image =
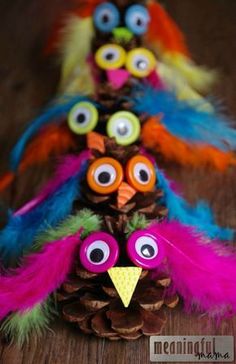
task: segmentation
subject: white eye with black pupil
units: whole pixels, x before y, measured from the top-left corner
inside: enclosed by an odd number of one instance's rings
[[[101,69],[108,70],[116,69],[120,68],[124,65],[126,56],[126,52],[125,51],[121,46],[114,44],[106,44],[98,49],[95,54],[95,59],[96,63]]]
[[[116,179],[116,171],[114,167],[108,164],[104,164],[97,168],[97,169],[95,172],[94,177],[97,184],[106,187],[104,186],[109,186],[113,184]]]
[[[158,253],[158,247],[155,241],[155,240],[150,237],[146,236],[142,237],[140,237],[136,242],[135,247],[137,254],[141,257],[145,259],[152,259],[156,257]]]
[[[142,163],[137,163],[134,168],[134,174],[138,182],[145,185],[146,184],[148,184],[150,180],[150,172],[149,167]]]
[[[103,241],[97,240],[99,241],[96,241],[89,246],[87,250],[87,257],[91,264],[102,264],[106,262],[110,254],[110,249],[107,243]]]

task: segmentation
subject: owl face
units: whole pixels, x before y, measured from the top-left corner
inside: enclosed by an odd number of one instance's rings
[[[132,50],[127,51],[121,46],[117,44],[111,43],[102,46],[96,51],[95,56],[95,64],[104,74],[106,81],[109,82],[113,89],[119,89],[123,87],[130,79],[147,80],[155,71],[157,63],[155,56],[151,51],[145,48],[140,47],[131,49]]]
[[[104,119],[102,110],[99,111],[93,103],[87,101],[78,103],[69,111],[67,119],[69,129],[76,135],[84,136],[87,135],[87,143],[89,148],[94,149],[96,147],[90,133],[95,131],[107,136],[115,139],[117,144],[124,146],[130,145],[139,140],[141,129],[141,124],[139,118],[134,114],[128,111],[123,110],[115,112]]]
[[[156,173],[155,168],[151,161],[145,156],[137,153],[126,162],[121,163],[117,159],[110,157],[97,158],[96,160],[91,162],[87,172],[87,183],[92,194],[106,196],[111,200],[110,207],[116,209],[122,209],[137,195],[152,194],[155,189],[156,181]]]
[[[147,228],[145,229],[136,231],[129,236],[125,236],[125,241],[118,241],[114,236],[103,231],[97,231],[88,236],[81,244],[79,254],[79,259],[83,268],[89,272],[97,274],[108,273],[125,307],[128,307],[139,279],[143,270],[148,271],[157,268],[162,262],[165,257],[164,245],[161,238]],[[126,262],[129,264],[125,266],[120,266],[120,254],[126,255]],[[122,254],[120,247],[123,248]]]
[[[148,10],[144,5],[132,2],[125,2],[115,4],[115,2],[105,2],[96,7],[93,16],[94,26],[99,35],[103,35],[107,40],[112,39],[119,43],[129,43],[133,38],[142,36],[147,32],[148,26],[150,20],[150,16]]]

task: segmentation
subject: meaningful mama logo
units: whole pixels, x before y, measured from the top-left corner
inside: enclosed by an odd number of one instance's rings
[[[234,362],[234,340],[233,336],[154,336],[150,338],[150,358],[151,362],[217,362],[221,363],[226,362]]]

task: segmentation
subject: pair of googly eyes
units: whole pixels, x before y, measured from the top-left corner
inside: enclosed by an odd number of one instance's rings
[[[99,48],[95,54],[95,62],[101,69],[106,70],[115,70],[120,68],[125,67],[130,74],[134,76],[139,78],[143,78],[149,76],[151,72],[155,69],[156,65],[156,58],[152,52],[145,48],[136,48],[128,52],[126,52],[124,48],[118,45],[114,44],[108,44]]]
[[[119,26],[121,21],[119,9],[113,4],[109,2],[105,2],[97,7],[95,10],[93,18],[94,18],[94,23],[97,29],[104,33],[109,33],[115,28]],[[148,25],[150,20],[150,16],[148,10],[144,6],[136,4],[138,5],[133,5],[128,8],[125,14],[125,19],[124,19],[126,27],[135,35],[142,35],[146,33],[148,29]]]
[[[100,158],[94,161],[90,166],[87,173],[87,182],[90,188],[94,191],[100,194],[110,194],[118,190],[121,184],[124,180],[124,173],[122,165],[113,158],[105,157],[104,158]],[[153,165],[149,159],[141,155],[137,155],[130,159],[126,166],[125,173],[126,179],[129,185],[133,187],[136,191],[141,192],[148,192],[152,191],[155,185],[156,181],[156,176],[155,169]]]
[[[95,232],[86,238],[83,242],[80,249],[80,261],[83,267],[90,272],[95,273],[103,273],[115,266],[119,257],[119,245],[115,238],[110,234],[103,232]],[[133,233],[129,238],[127,242],[126,249],[127,254],[132,263],[141,268],[151,270],[158,267],[164,258],[165,255],[162,241],[147,230],[140,230]]]
[[[129,145],[135,142],[139,138],[140,132],[140,124],[139,120],[133,113],[125,111],[119,111],[111,116],[107,123],[107,136],[115,138],[117,143],[121,145]],[[88,102],[80,102],[73,107],[69,113],[68,118],[68,123],[71,130],[76,134],[83,135],[88,133],[95,129],[99,119],[98,111],[92,103]]]

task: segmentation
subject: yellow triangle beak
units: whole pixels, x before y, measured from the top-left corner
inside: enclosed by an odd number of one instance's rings
[[[129,305],[135,289],[139,280],[140,276],[142,272],[142,268],[134,267],[115,267],[108,270],[108,273],[121,299],[125,307],[128,307]]]

